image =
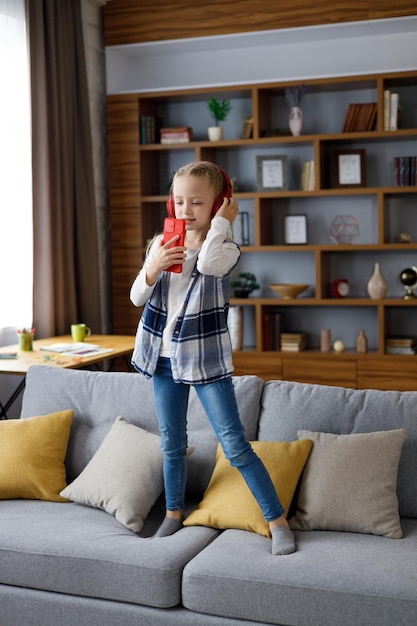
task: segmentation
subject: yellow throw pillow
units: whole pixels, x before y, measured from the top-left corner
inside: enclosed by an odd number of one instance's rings
[[[66,472],[64,463],[74,411],[65,410],[47,415],[21,419],[4,420],[0,422],[0,499],[11,499],[20,498],[67,502],[67,500],[59,495],[61,490],[66,486]]]
[[[197,509],[190,514],[183,523],[187,526],[199,525],[222,529],[233,528],[251,531],[270,537],[269,525],[264,519],[262,511],[251,493],[239,471],[230,465],[219,444],[217,449],[216,464],[209,484],[202,500]],[[255,441],[250,443],[254,450],[264,463],[270,475],[286,513],[287,514],[300,476],[309,455],[312,445],[311,440],[300,440],[291,442],[267,441]]]

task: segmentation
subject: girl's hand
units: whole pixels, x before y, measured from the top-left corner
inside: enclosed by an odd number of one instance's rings
[[[174,264],[183,264],[185,260],[185,252],[186,248],[183,246],[177,246],[171,247],[173,243],[179,239],[179,235],[175,235],[167,243],[163,244],[162,237],[160,247],[155,257],[146,269],[146,281],[149,286],[152,286],[157,280],[161,272]]]
[[[232,197],[225,197],[221,206],[217,212],[215,216],[221,216],[225,218],[232,224],[236,218],[239,211],[238,202]]]

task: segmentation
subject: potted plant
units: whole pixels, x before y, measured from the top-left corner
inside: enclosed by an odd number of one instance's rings
[[[219,122],[225,121],[232,107],[229,100],[218,100],[215,98],[211,98],[208,102],[208,107],[210,114],[214,121],[214,126],[208,128],[208,136],[211,141],[217,141],[221,139],[223,134],[223,128],[219,126]]]
[[[235,297],[240,298],[247,298],[251,292],[257,289],[260,287],[254,274],[246,272],[247,273],[239,273],[236,279],[231,282],[231,287],[233,288]]]

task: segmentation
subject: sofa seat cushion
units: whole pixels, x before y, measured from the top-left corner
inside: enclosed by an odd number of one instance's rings
[[[15,500],[0,501],[1,532],[0,537],[0,584],[12,585],[87,597],[106,599],[163,608],[176,606],[181,600],[181,582],[184,565],[204,548],[216,535],[216,531],[208,528],[198,527],[183,529],[171,537],[150,539],[141,538],[122,525],[112,516],[102,510],[73,503]]]
[[[397,491],[399,512],[402,517],[417,518],[417,482],[414,478],[417,474],[417,392],[382,391],[369,389],[359,390],[282,381],[270,381],[265,384],[260,417],[258,439],[263,440],[280,440],[291,441],[297,439],[297,430],[305,430],[338,434],[350,434],[403,429],[407,431],[402,450],[398,470]]]
[[[182,594],[184,606],[191,610],[207,614],[294,626],[370,626],[391,626],[395,624],[414,624],[417,613],[416,581],[417,577],[417,520],[402,519],[404,537],[397,541],[374,535],[325,531],[296,531],[297,552],[287,556],[271,556],[271,541],[257,534],[239,530],[226,530],[187,565],[184,570]]]

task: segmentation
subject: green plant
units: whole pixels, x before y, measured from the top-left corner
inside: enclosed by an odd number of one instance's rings
[[[307,85],[301,84],[293,87],[287,87],[285,90],[285,96],[287,104],[290,109],[296,106],[301,106],[302,99],[307,90]]]
[[[255,275],[251,273],[239,273],[236,279],[231,282],[232,289],[245,291],[250,294],[253,290],[259,289],[260,285],[258,283]]]
[[[232,107],[229,100],[224,100],[220,101],[215,98],[211,98],[208,102],[208,108],[216,126],[218,126],[219,122],[226,120],[229,113]]]

